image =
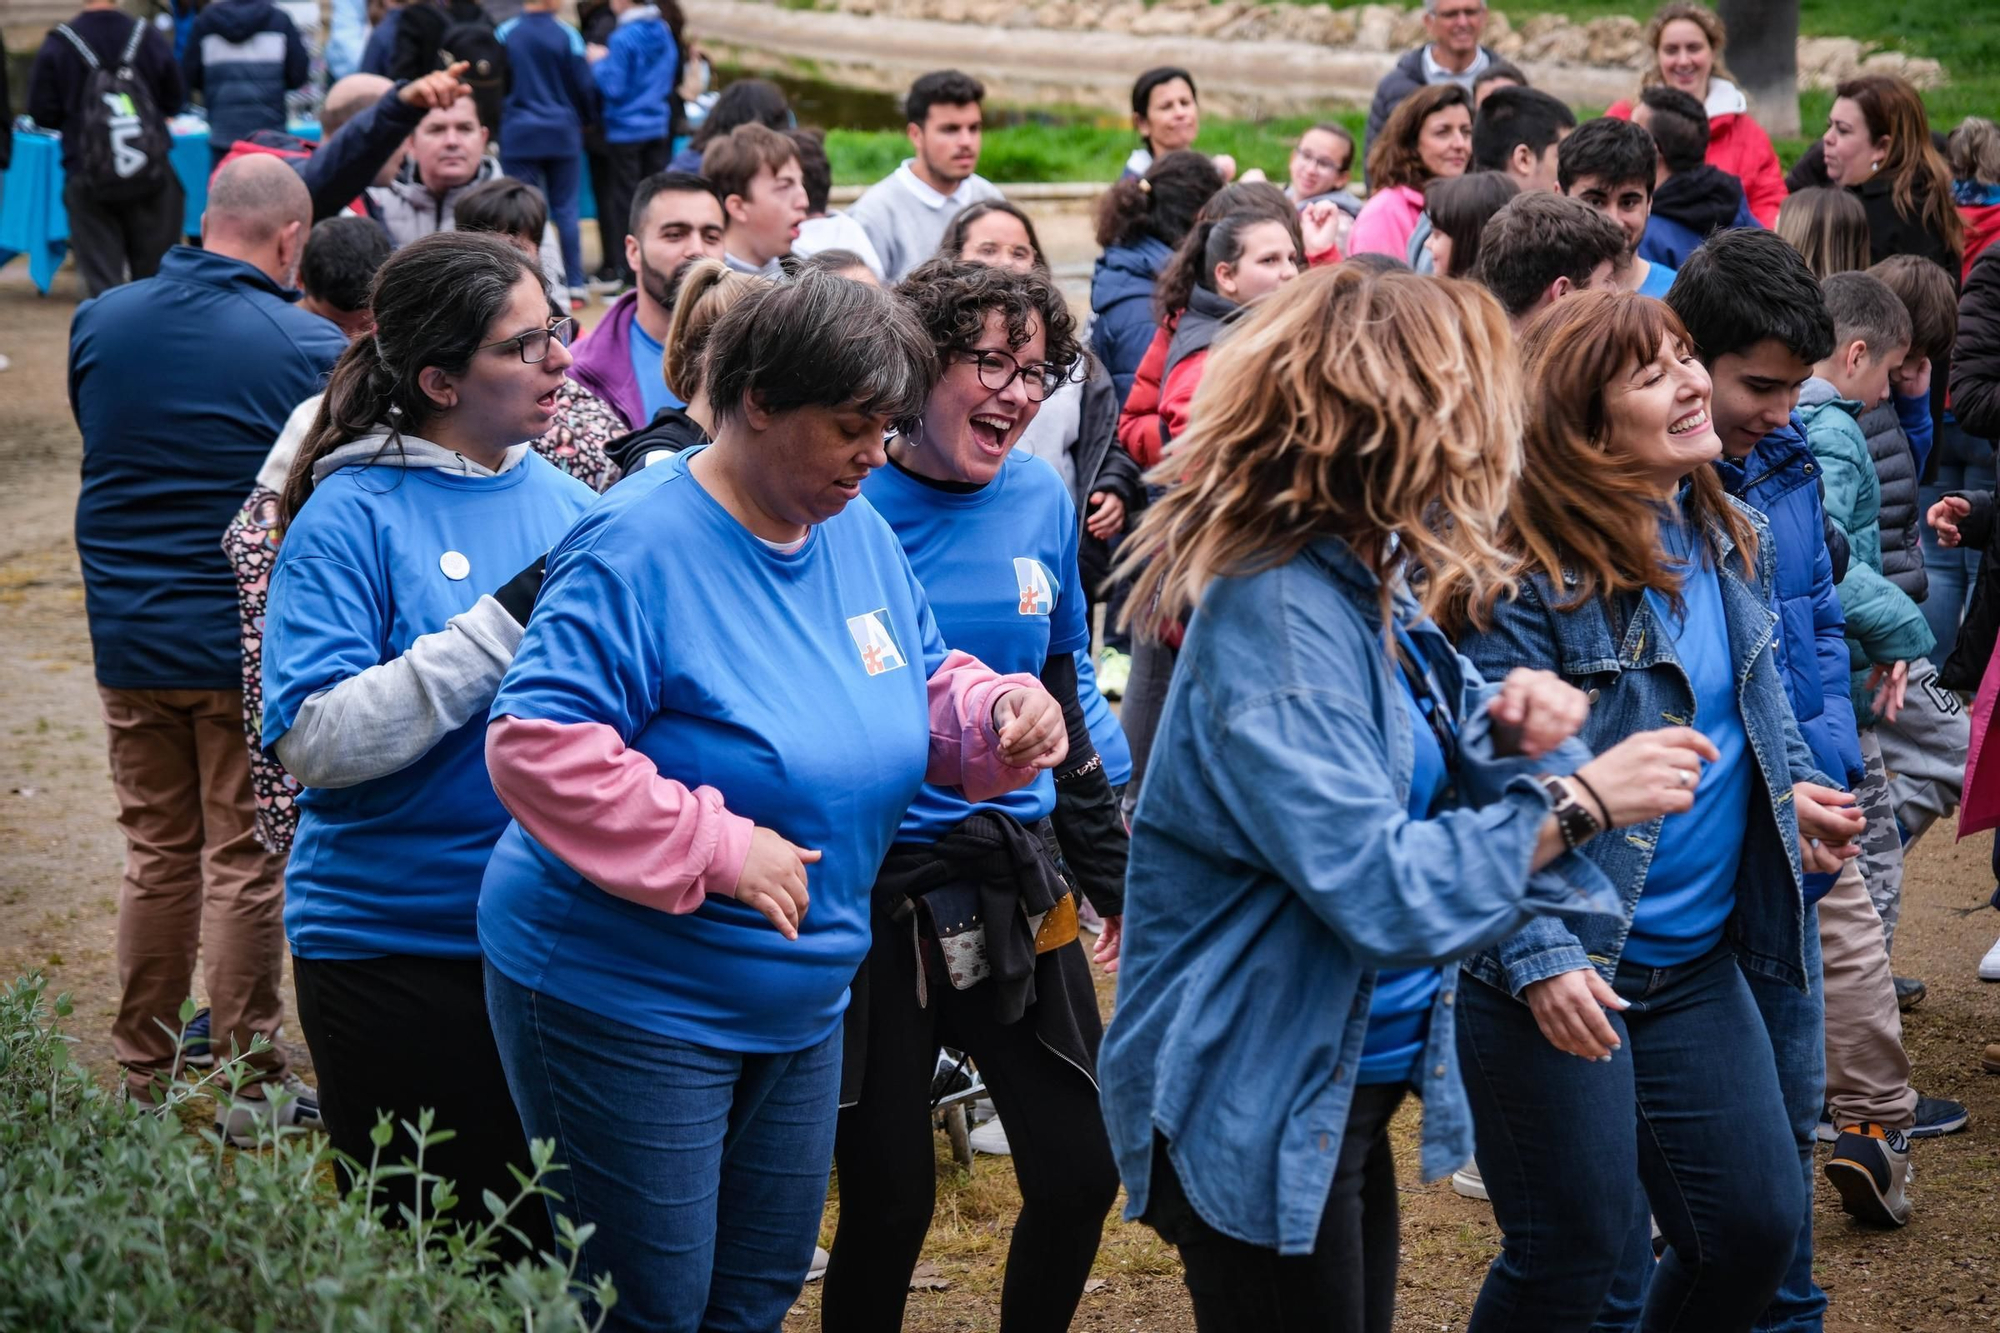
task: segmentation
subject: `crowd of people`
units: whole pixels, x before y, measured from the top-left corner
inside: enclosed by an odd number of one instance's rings
[[[2000,771],[1967,763],[2000,683],[1993,455],[2000,387],[2000,129],[1978,118],[1935,135],[1916,91],[1887,74],[1841,84],[1821,141],[1787,175],[1726,66],[1721,21],[1685,0],[1659,9],[1635,95],[1588,121],[1481,45],[1480,0],[1428,0],[1428,40],[1385,76],[1361,136],[1330,120],[1299,137],[1283,183],[1202,147],[1195,75],[1161,66],[1133,84],[1133,155],[1096,204],[1098,257],[1082,319],[1059,290],[1032,216],[978,173],[985,86],[957,69],[924,74],[904,99],[911,156],[846,209],[832,209],[826,151],[768,81],[732,82],[682,144],[688,36],[674,6],[614,0],[573,28],[544,0],[502,16],[469,0],[416,0],[344,28],[316,145],[284,133],[296,33],[268,0],[220,0],[191,19],[185,48],[91,0],[37,57],[29,111],[62,135],[79,275],[68,385],[85,452],[75,532],[127,861],[119,903],[116,1056],[141,1106],[182,1066],[251,1051],[216,1120],[232,1143],[303,1128],[366,1163],[383,1118],[451,1128],[426,1159],[472,1215],[552,1140],[558,1197],[516,1223],[522,1253],[584,1227],[578,1276],[616,1282],[607,1327],[777,1329],[813,1275],[826,1329],[897,1328],[934,1208],[932,1114],[941,1049],[976,1066],[1021,1187],[1000,1305],[1004,1329],[1067,1328],[1115,1198],[1178,1249],[1200,1329],[1391,1329],[1400,1239],[1389,1121],[1412,1092],[1422,1101],[1422,1174],[1491,1204],[1503,1236],[1470,1328],[1819,1329],[1810,1201],[1820,1173],[1864,1224],[1909,1221],[1916,1140],[1965,1129],[1966,1108],[1913,1087],[1899,1016],[1925,989],[1891,967],[1907,849],[1942,819],[2000,825]],[[177,244],[183,202],[155,124],[194,88],[207,98],[214,165],[198,244]],[[586,335],[577,192],[588,158],[613,300]],[[88,99],[111,77],[134,96],[136,166]],[[283,1042],[287,951],[314,1085]],[[176,1037],[199,955],[208,1006]],[[834,1174],[841,1208],[829,1252],[815,1245]],[[1107,1029],[1092,967],[1118,981]]]

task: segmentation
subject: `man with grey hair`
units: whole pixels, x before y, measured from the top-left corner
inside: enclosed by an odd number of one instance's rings
[[[122,996],[111,1034],[130,1097],[152,1105],[182,1060],[214,1050],[247,1052],[259,1034],[274,1044],[249,1059],[251,1084],[218,1106],[218,1125],[233,1141],[253,1142],[258,1120],[316,1126],[318,1104],[275,1043],[282,1021],[282,864],[255,839],[248,755],[243,745],[235,588],[219,539],[294,405],[316,391],[347,342],[333,323],[299,309],[293,283],[312,216],[308,188],[288,163],[273,156],[249,156],[225,165],[211,182],[200,247],[176,246],[155,275],[114,289],[79,306],[71,328],[69,395],[84,447],[75,530],[112,773],[127,850],[116,934]],[[198,947],[211,1011],[200,1051],[178,1049],[179,1005],[190,996]]]
[[[1396,106],[1418,89],[1429,84],[1452,82],[1472,92],[1475,81],[1497,57],[1479,42],[1488,15],[1484,0],[1424,0],[1424,23],[1430,42],[1404,55],[1379,83],[1370,107],[1364,138],[1363,158]]]

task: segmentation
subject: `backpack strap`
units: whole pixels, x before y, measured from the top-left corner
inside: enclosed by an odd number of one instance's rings
[[[89,69],[94,71],[101,68],[100,62],[88,44],[66,24],[58,24],[54,31],[62,36],[74,47]]]
[[[135,58],[145,35],[146,26],[143,21],[135,18],[127,41],[120,58],[120,72],[128,76],[132,75]]]

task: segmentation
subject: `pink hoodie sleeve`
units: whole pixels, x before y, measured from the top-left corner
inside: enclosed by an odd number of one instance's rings
[[[747,856],[754,824],[726,809],[721,793],[707,785],[693,790],[660,774],[651,759],[625,745],[615,730],[600,723],[564,723],[504,716],[492,721],[485,740],[488,772],[502,803],[527,831],[572,869],[612,895],[676,915],[694,911],[708,895],[733,896]]]
[[[993,707],[1001,696],[1015,689],[1044,690],[1038,678],[1024,674],[1000,675],[967,653],[953,649],[929,679],[930,755],[925,780],[933,784],[959,787],[970,802],[987,801],[1028,784],[1040,770],[1006,765],[997,755],[999,736],[992,720]]]

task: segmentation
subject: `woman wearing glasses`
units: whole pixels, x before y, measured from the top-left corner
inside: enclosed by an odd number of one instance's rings
[[[1079,522],[1067,488],[1051,465],[1013,448],[1048,396],[1072,373],[1081,354],[1065,302],[1046,275],[936,259],[916,270],[896,290],[935,344],[941,369],[913,433],[889,441],[887,466],[868,476],[862,491],[899,538],[946,641],[999,671],[1037,676],[1062,708],[1069,751],[1053,772],[993,800],[927,784],[908,807],[875,881],[870,917],[874,943],[851,988],[836,1151],[843,1209],[825,1282],[821,1321],[827,1331],[897,1329],[934,1204],[929,1092],[940,1044],[967,1052],[977,1062],[1006,1129],[1024,1202],[1012,1235],[1000,1325],[1009,1330],[1067,1329],[1087,1278],[1118,1182],[1097,1103],[1094,1069],[1101,1028],[1088,962],[1075,932],[1076,887],[1105,919],[1095,956],[1110,968],[1118,957],[1127,835],[1078,703],[1075,653],[1090,641],[1077,564]]]
[[[333,370],[320,410],[287,480],[279,509],[286,536],[270,584],[264,643],[263,741],[305,788],[287,878],[285,930],[294,957],[300,1020],[321,1083],[323,1118],[335,1148],[365,1164],[379,1115],[413,1123],[426,1107],[455,1137],[425,1151],[425,1171],[453,1179],[462,1215],[483,1221],[482,1191],[514,1197],[510,1166],[528,1167],[528,1154],[487,1021],[474,910],[487,859],[509,819],[488,780],[482,751],[487,710],[521,637],[547,552],[589,504],[593,492],[529,450],[550,422],[576,322],[555,316],[533,263],[501,237],[445,232],[408,244],[381,268],[374,292],[376,332],[353,343]],[[531,1207],[512,1218],[540,1246],[550,1245],[546,1214]],[[400,1128],[384,1163],[416,1154]],[[390,1202],[415,1203],[419,1193],[405,1177]]]

